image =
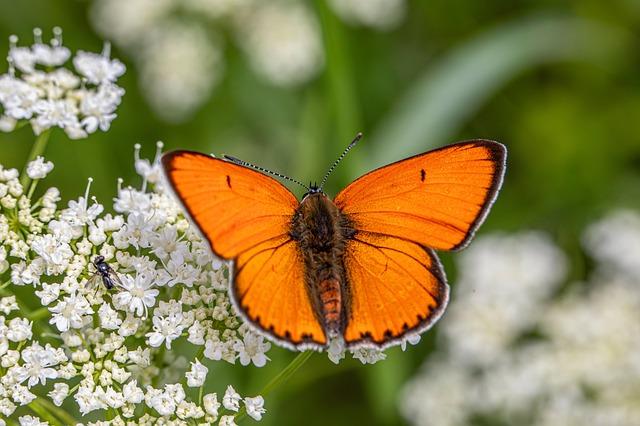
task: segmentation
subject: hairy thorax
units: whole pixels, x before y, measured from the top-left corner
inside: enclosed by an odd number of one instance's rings
[[[350,301],[343,260],[347,241],[356,233],[348,220],[339,210],[331,200],[322,193],[311,193],[304,198],[293,217],[291,229],[291,236],[298,244],[305,266],[305,284],[316,316],[329,336],[334,336],[342,334],[346,325],[350,305]]]

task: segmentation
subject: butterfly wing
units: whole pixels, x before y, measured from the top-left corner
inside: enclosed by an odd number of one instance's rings
[[[236,284],[234,290],[234,299],[247,319],[267,332],[281,344],[299,349],[318,348],[326,344],[326,337],[310,303],[305,283],[303,259],[296,243],[286,236],[262,243],[243,253],[238,257],[234,265],[233,276]]]
[[[358,233],[347,245],[345,264],[351,291],[351,312],[344,335],[345,341],[350,348],[361,346],[373,346],[384,347],[394,344],[407,334],[419,333],[429,328],[442,314],[448,301],[449,291],[440,263],[432,250],[402,239],[378,234]]]
[[[231,293],[234,304],[247,320],[279,342],[290,346],[324,344],[325,338],[307,296],[303,276],[303,264],[296,245],[289,236],[290,221],[299,203],[294,195],[275,179],[245,167],[214,157],[190,151],[176,151],[164,155],[162,160],[167,181],[204,237],[209,241],[212,251],[220,257],[234,261]]]
[[[502,182],[505,166],[506,150],[503,145],[493,141],[477,140],[451,145],[406,159],[378,169],[364,175],[348,186],[336,196],[335,203],[342,212],[348,216],[357,230],[398,237],[438,250],[457,250],[466,246],[484,219],[497,194]]]
[[[495,142],[479,140],[455,144],[392,164],[373,171],[359,178],[337,195],[335,203],[357,232],[347,243],[345,265],[351,293],[351,309],[344,336],[349,347],[367,346],[384,347],[401,342],[405,335],[425,331],[441,316],[448,301],[449,290],[442,267],[432,249],[455,250],[465,247],[485,217],[499,190],[504,172],[506,151],[503,145]]]

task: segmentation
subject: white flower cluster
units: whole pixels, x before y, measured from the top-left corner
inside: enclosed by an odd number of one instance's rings
[[[118,414],[110,425],[156,424],[213,424],[232,425],[241,400],[248,415],[259,421],[264,411],[262,397],[243,399],[230,387],[224,395],[221,412],[215,393],[203,395],[208,371],[207,363],[222,361],[260,367],[265,365],[270,344],[244,326],[234,312],[227,293],[227,266],[211,255],[207,244],[198,237],[182,214],[179,206],[163,189],[160,179],[159,155],[162,144],[158,144],[155,162],[140,159],[137,145],[135,166],[143,181],[141,190],[120,185],[113,206],[117,214],[104,214],[104,206],[89,195],[91,179],[84,195],[59,209],[60,193],[56,188],[48,188],[38,200],[30,199],[39,180],[33,180],[27,196],[19,181],[17,170],[0,168],[0,295],[8,295],[0,299],[0,413],[10,417],[18,406],[44,405],[54,418],[58,415],[55,408],[71,397],[81,415],[103,410]],[[31,178],[42,179],[53,165],[39,157],[26,168]],[[116,284],[110,291],[103,283],[94,263],[100,255],[112,270],[108,275]],[[192,363],[168,350],[176,345],[194,347],[197,354]],[[21,424],[37,424],[41,420],[22,417]],[[197,399],[189,388],[200,388]],[[32,311],[26,306],[41,306]],[[63,416],[57,420],[68,424]]]
[[[31,47],[17,47],[17,36],[11,36],[8,56],[9,72],[0,76],[0,130],[7,132],[13,130],[20,120],[28,120],[37,135],[52,127],[62,128],[71,139],[84,138],[98,130],[107,131],[116,116],[116,110],[124,93],[123,89],[114,83],[125,71],[125,66],[116,59],[110,59],[108,43],[101,54],[79,51],[72,61],[77,74],[63,67],[72,55],[69,49],[63,46],[60,28],[54,28],[54,37],[48,45],[41,40],[42,32],[38,29],[34,30],[35,42]]]
[[[640,388],[640,329],[637,318],[640,307],[640,276],[628,268],[628,259],[640,259],[640,215],[629,211],[615,213],[585,231],[586,248],[596,259],[596,268],[585,282],[575,282],[560,286],[566,279],[567,261],[563,253],[546,237],[537,233],[523,233],[509,236],[498,235],[479,238],[460,258],[461,277],[447,315],[441,323],[442,343],[446,348],[426,363],[421,373],[406,386],[402,395],[401,411],[411,424],[436,426],[469,425],[482,418],[488,423],[534,425],[636,425],[640,423],[640,407],[637,403],[637,393]]]
[[[300,0],[277,0],[268,2],[255,0],[94,0],[91,15],[95,28],[128,52],[139,68],[145,95],[153,108],[167,121],[180,121],[186,119],[208,99],[213,89],[222,76],[224,67],[222,38],[218,33],[226,30],[244,52],[253,70],[269,83],[282,87],[293,87],[306,83],[316,76],[324,65],[324,48],[319,24],[308,4]],[[399,23],[405,15],[405,0],[334,0],[328,3],[341,18],[348,22],[380,29],[388,29]]]

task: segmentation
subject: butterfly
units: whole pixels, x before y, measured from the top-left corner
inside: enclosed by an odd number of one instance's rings
[[[216,256],[230,261],[230,296],[236,309],[249,324],[276,343],[292,349],[324,349],[334,339],[342,339],[347,349],[363,347],[387,348],[430,328],[442,315],[449,299],[449,287],[435,250],[459,250],[467,245],[485,218],[500,189],[505,169],[506,149],[501,143],[485,140],[464,141],[411,157],[374,170],[358,178],[331,199],[322,190],[329,173],[362,135],[358,135],[327,173],[320,186],[311,184],[300,202],[280,181],[264,173],[268,171],[232,157],[218,158],[201,153],[181,150],[167,153],[162,159],[166,180]]]

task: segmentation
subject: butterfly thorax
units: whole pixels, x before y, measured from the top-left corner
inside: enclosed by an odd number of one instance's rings
[[[343,259],[347,242],[355,232],[348,220],[328,197],[322,193],[311,193],[304,198],[293,217],[291,227],[291,236],[297,243],[305,265],[305,285],[315,313],[318,319],[329,335],[338,335],[343,333],[346,324],[350,303],[350,299],[347,286]]]

